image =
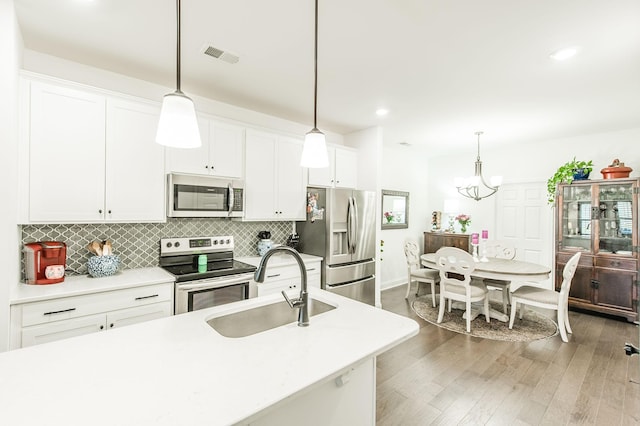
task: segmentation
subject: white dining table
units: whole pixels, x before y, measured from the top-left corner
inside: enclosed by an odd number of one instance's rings
[[[472,278],[504,280],[512,283],[525,282],[539,282],[550,278],[551,268],[547,266],[529,262],[509,259],[489,258],[484,261],[478,260],[475,264],[475,269],[471,274]],[[436,253],[427,253],[420,256],[422,265],[432,269],[439,269],[436,260]],[[490,308],[490,317],[503,322],[508,322],[508,315]],[[472,319],[476,317],[482,310],[474,310]]]

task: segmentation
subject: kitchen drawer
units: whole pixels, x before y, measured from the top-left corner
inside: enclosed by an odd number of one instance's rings
[[[264,296],[276,293],[280,293],[282,290],[286,290],[289,295],[289,290],[295,293],[300,291],[300,279],[295,279],[293,280],[282,280],[274,282],[267,284],[264,283],[258,284],[258,296]]]
[[[41,302],[27,303],[22,306],[22,327],[46,323],[127,308],[172,300],[174,287],[172,282],[149,286],[145,286],[113,291],[55,299]]]
[[[635,259],[626,259],[618,257],[606,256],[608,257],[596,257],[595,266],[600,267],[620,269],[627,270],[637,270],[637,263]]]
[[[300,271],[298,263],[281,266],[274,266],[268,265],[265,276],[264,284],[268,284],[276,281],[293,279],[300,280]],[[308,275],[317,271],[320,271],[319,263],[309,265],[305,265]]]

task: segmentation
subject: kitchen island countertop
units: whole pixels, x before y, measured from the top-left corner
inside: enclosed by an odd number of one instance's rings
[[[354,365],[378,355],[416,334],[419,328],[413,320],[312,287],[310,296],[338,307],[311,318],[309,327],[298,327],[295,322],[244,338],[226,338],[214,331],[206,322],[209,318],[283,300],[279,294],[252,299],[97,333],[11,351],[0,354],[0,411],[4,423],[14,425],[60,424],[71,425],[226,425],[257,418],[303,391],[309,390],[342,374]]]

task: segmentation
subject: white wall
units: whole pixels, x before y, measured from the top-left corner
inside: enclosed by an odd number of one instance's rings
[[[505,183],[544,182],[555,173],[558,167],[576,156],[578,160],[593,160],[594,166],[590,179],[602,179],[601,169],[608,166],[615,157],[634,169],[630,177],[640,177],[640,128],[631,129],[542,141],[493,150],[485,149],[481,139],[481,159],[483,163],[483,175],[487,178],[493,175],[502,175]],[[496,214],[495,197],[477,201],[460,196],[453,185],[455,177],[473,175],[476,155],[476,145],[471,145],[468,151],[445,156],[428,158],[429,202],[429,210],[442,210],[445,199],[451,198],[460,200],[460,213],[471,214],[472,222],[468,232],[478,232],[483,229],[495,230],[495,218]]]
[[[3,182],[2,189],[2,207],[0,211],[0,234],[2,238],[0,245],[0,309],[0,351],[6,351],[8,347],[9,311],[9,288],[20,280],[19,255],[20,251],[16,209],[17,201],[17,145],[18,73],[22,48],[22,43],[16,18],[13,0],[1,0],[0,5],[0,70],[0,136],[0,182]]]
[[[358,149],[358,189],[372,191],[376,192],[376,211],[380,211],[380,167],[382,159],[381,155],[383,140],[383,132],[381,127],[374,127],[349,134],[344,137],[345,145]],[[375,284],[375,305],[381,308],[380,295],[380,288],[381,290],[379,251],[379,244],[376,248],[376,258],[375,273],[376,277]],[[376,232],[375,241],[379,241],[380,237],[380,218],[377,218],[375,225]]]
[[[492,236],[496,233],[496,197],[490,197],[478,202],[465,198],[458,194],[453,184],[455,177],[473,175],[476,155],[476,144],[470,144],[468,151],[447,155],[431,156],[428,151],[420,151],[414,147],[384,148],[381,172],[382,189],[410,191],[410,228],[403,230],[385,230],[380,233],[384,248],[380,280],[381,289],[406,283],[405,272],[406,267],[402,247],[405,237],[415,238],[422,247],[423,232],[430,229],[431,211],[444,209],[444,199],[458,199],[460,207],[459,212],[472,215],[472,222],[468,232],[477,232],[487,228]],[[594,168],[590,179],[601,179],[600,169],[608,166],[615,157],[634,169],[630,177],[640,177],[640,128],[609,132],[543,141],[524,145],[516,145],[498,150],[487,149],[481,139],[481,155],[484,176],[502,175],[505,183],[546,182],[558,167],[575,156],[579,159],[593,160]],[[443,215],[443,227],[448,219]]]
[[[380,237],[384,242],[383,253],[381,253],[381,265],[380,280],[382,289],[406,283],[406,263],[403,246],[406,238],[415,239],[422,248],[423,241],[423,232],[429,229],[432,210],[429,205],[428,196],[430,192],[426,170],[427,152],[417,147],[412,146],[384,147],[381,169],[381,189],[409,192],[409,227],[405,229],[388,229],[380,231]]]
[[[174,91],[174,88],[169,88],[145,81],[129,77],[119,74],[30,50],[25,49],[23,59],[23,69],[27,71],[37,73],[129,95],[148,99],[154,101],[161,102],[164,95]],[[294,122],[202,97],[192,93],[187,93],[193,100],[198,111],[224,118],[250,124],[255,127],[289,133],[292,136],[302,138],[312,127],[312,123],[304,124]],[[342,135],[323,130],[329,143],[343,145],[344,143]],[[310,108],[310,118],[312,112]]]

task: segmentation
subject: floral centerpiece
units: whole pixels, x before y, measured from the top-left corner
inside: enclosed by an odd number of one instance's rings
[[[463,214],[458,214],[460,215],[456,216],[455,220],[458,221],[461,227],[461,232],[464,233],[467,231],[468,226],[471,222],[471,218],[469,215]]]
[[[392,212],[386,212],[385,211],[384,216],[387,221],[387,223],[391,223],[394,219],[394,216]]]

